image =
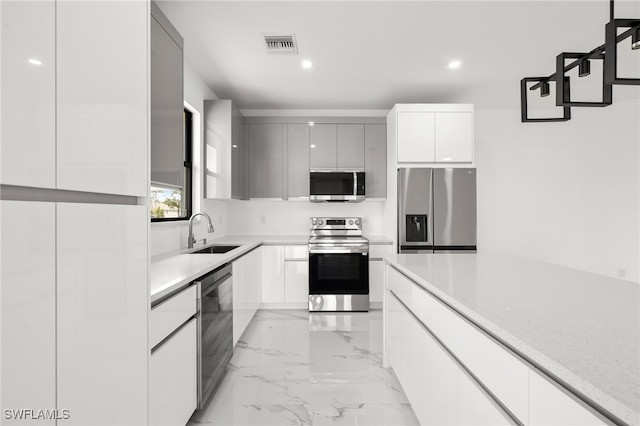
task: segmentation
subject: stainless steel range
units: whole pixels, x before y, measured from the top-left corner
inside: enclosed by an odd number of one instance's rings
[[[368,263],[369,243],[367,239],[362,236],[362,219],[358,217],[316,217],[311,219],[311,235],[309,241],[309,311],[314,312],[330,311],[334,312],[363,311],[368,311],[369,303],[369,272]]]

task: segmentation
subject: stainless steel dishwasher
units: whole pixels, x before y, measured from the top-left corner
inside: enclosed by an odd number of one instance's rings
[[[232,281],[232,264],[225,264],[195,281],[197,287],[198,320],[198,409],[202,409],[210,400],[218,384],[224,376],[226,367],[232,356],[233,344]]]

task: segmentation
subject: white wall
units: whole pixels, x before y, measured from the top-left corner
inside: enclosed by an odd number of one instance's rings
[[[309,217],[320,216],[354,216],[363,218],[363,235],[382,235],[382,209],[385,202],[379,201],[367,201],[359,203],[313,203],[306,201],[263,201],[251,200],[249,201],[233,201],[228,203],[230,223],[229,233],[235,235],[249,234],[256,235],[308,235],[310,226]]]
[[[614,105],[604,108],[573,108],[571,121],[560,123],[520,123],[519,110],[475,110],[476,157],[478,170],[478,244],[481,249],[514,254],[610,276],[616,276],[619,268],[626,270],[626,279],[638,281],[640,257],[639,247],[640,139],[640,104],[639,99],[615,102],[615,91],[637,89],[615,86],[614,91]]]
[[[189,65],[184,63],[184,97],[187,104],[195,110],[194,117],[194,128],[199,128],[199,132],[194,135],[194,148],[193,156],[194,168],[193,172],[194,178],[193,212],[203,211],[208,213],[212,218],[215,230],[214,234],[207,234],[206,225],[201,219],[194,223],[194,233],[198,239],[205,238],[210,239],[217,238],[227,235],[228,222],[226,219],[228,215],[226,201],[208,200],[202,200],[203,189],[202,178],[203,162],[202,158],[203,128],[200,117],[203,112],[203,100],[208,99],[219,99]],[[152,256],[187,247],[188,235],[188,224],[185,220],[180,222],[152,223],[150,235],[150,252]]]

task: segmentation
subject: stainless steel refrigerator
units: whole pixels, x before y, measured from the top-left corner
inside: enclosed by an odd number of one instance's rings
[[[473,252],[477,251],[476,240],[476,168],[399,168],[398,173],[398,249],[400,253],[433,252]]]

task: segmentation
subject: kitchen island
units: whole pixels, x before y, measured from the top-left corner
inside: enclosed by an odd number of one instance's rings
[[[397,299],[426,330],[437,330],[439,325],[427,322],[432,313],[427,306],[442,306],[490,340],[529,369],[534,371],[589,409],[596,408],[595,413],[604,423],[638,424],[640,409],[640,296],[638,283],[616,279],[517,257],[486,253],[473,254],[400,254],[387,257],[388,270],[387,299]],[[503,407],[524,424],[535,423],[530,399],[514,409],[506,402]],[[530,396],[533,381],[524,376],[524,400]],[[387,334],[387,351],[393,352],[394,337]],[[448,346],[446,337],[440,337],[444,345],[455,349],[457,344],[453,339]],[[393,284],[400,277],[412,285]],[[419,298],[433,299],[439,303],[430,305]],[[442,332],[455,328],[450,321]],[[516,392],[505,392],[507,401]],[[389,319],[388,303],[385,303],[385,313]],[[480,348],[475,348],[476,356],[481,357]],[[500,398],[499,391],[492,395]],[[469,358],[469,365],[476,361]]]

